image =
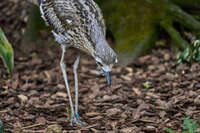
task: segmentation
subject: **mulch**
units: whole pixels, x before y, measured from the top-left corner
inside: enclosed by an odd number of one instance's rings
[[[31,51],[31,54],[24,56],[17,56],[18,51],[16,51],[15,62],[15,71],[12,77],[8,76],[5,68],[1,64],[0,101],[0,118],[4,123],[6,132],[57,132],[85,132],[137,132],[146,133],[153,132],[163,132],[166,127],[181,131],[182,127],[182,118],[187,116],[200,124],[200,68],[198,63],[175,65],[176,59],[173,53],[165,49],[157,49],[152,51],[152,53],[141,57],[135,61],[130,65],[126,67],[114,66],[112,74],[112,86],[108,88],[104,77],[96,74],[96,65],[94,60],[87,56],[82,56],[79,68],[79,90],[80,101],[79,105],[81,120],[87,122],[89,126],[83,127],[73,127],[69,126],[69,103],[59,64],[61,53],[59,46],[46,46],[38,50]],[[72,65],[77,51],[68,49],[66,56],[67,70],[72,93],[74,98],[74,81]]]

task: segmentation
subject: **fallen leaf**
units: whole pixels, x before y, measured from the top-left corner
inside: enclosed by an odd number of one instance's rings
[[[124,80],[129,81],[131,81],[132,80],[130,76],[124,75],[119,76]]]
[[[194,103],[198,105],[200,105],[200,95],[198,96],[194,99]]]
[[[59,125],[55,124],[53,125],[49,125],[46,130],[47,133],[61,133],[62,131],[62,127]]]
[[[139,88],[132,88],[132,89],[139,97],[141,94],[141,92]]]
[[[107,116],[115,115],[120,112],[121,112],[121,110],[117,108],[113,108],[109,109],[105,112],[109,115]]]
[[[61,92],[57,92],[56,95],[58,97],[62,97],[66,98],[67,97],[67,93]]]
[[[39,124],[45,125],[47,120],[43,117],[40,117],[36,118],[36,123],[41,123]]]
[[[20,94],[19,96],[18,94],[18,97],[21,101],[22,102],[24,103],[28,101],[28,97],[24,95]]]

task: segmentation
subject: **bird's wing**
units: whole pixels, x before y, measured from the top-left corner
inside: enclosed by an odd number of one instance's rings
[[[42,17],[46,22],[46,23],[52,27],[54,32],[61,33],[67,32],[66,31],[71,29],[76,25],[77,25],[79,20],[76,14],[76,11],[73,3],[71,1],[73,0],[38,0]]]
[[[99,7],[94,1],[93,3],[96,8],[96,13],[98,18],[97,19],[99,23],[103,30],[104,36],[106,35],[106,28],[105,21],[104,20],[102,11]]]
[[[79,0],[83,2],[79,2],[82,3],[84,3],[85,9],[86,10],[87,10],[89,16],[88,19],[96,20],[99,25],[103,31],[104,37],[105,35],[106,28],[102,12],[98,5],[93,1],[95,0]]]

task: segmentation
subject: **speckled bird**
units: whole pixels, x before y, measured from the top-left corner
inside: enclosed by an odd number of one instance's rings
[[[94,58],[98,66],[104,74],[106,78],[108,86],[111,84],[110,79],[110,72],[112,68],[113,64],[117,63],[117,57],[115,52],[111,49],[106,40],[105,36],[106,32],[106,28],[102,12],[98,5],[92,0],[38,0],[38,5],[39,5],[42,18],[45,20],[46,24],[52,28],[52,32],[54,36],[56,41],[61,45],[62,51],[62,55],[60,63],[64,79],[68,94],[70,103],[71,111],[71,125],[76,124],[81,125],[85,125],[85,122],[80,121],[78,111],[78,81],[77,70],[80,58],[80,55],[78,55],[73,67],[75,80],[75,110],[74,108],[68,82],[66,71],[66,66],[64,62],[64,56],[66,47],[73,47],[85,52]]]

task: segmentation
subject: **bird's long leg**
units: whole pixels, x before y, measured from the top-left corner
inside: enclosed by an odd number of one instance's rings
[[[72,122],[74,115],[74,109],[72,100],[71,93],[69,87],[67,75],[66,70],[66,66],[64,62],[64,58],[66,47],[65,45],[61,45],[62,51],[62,55],[61,59],[60,64],[64,79],[67,91],[70,103],[71,111],[71,124],[74,124]]]
[[[68,95],[70,103],[71,113],[71,124],[73,127],[73,123],[74,123],[81,126],[85,125],[85,123],[80,121],[78,117],[75,115],[73,103],[70,90],[69,87],[67,75],[66,70],[66,66],[64,62],[64,58],[66,47],[65,45],[61,45],[62,51],[62,55],[61,59],[60,64],[64,79],[67,90]],[[75,74],[76,72],[75,77],[75,84],[77,87],[75,87],[76,89],[76,96],[77,94],[78,96],[77,92],[78,94],[77,90],[78,91],[78,83],[77,72],[77,68],[79,63],[80,58],[79,56],[75,62],[74,66],[77,66],[76,69]],[[77,95],[76,97],[77,101],[78,100]],[[76,106],[78,106],[77,104]],[[77,112],[76,114],[78,114]],[[78,109],[77,110],[78,112]]]
[[[78,83],[78,76],[77,71],[80,59],[80,55],[79,55],[76,60],[73,66],[74,77],[75,81],[75,114],[78,115],[78,90],[79,92]]]
[[[77,71],[80,60],[80,55],[79,55],[76,60],[73,66],[74,77],[75,81],[75,114],[77,119],[81,125],[87,125],[85,124],[87,123],[80,121],[78,117],[79,117],[78,108],[78,90],[79,92],[78,83],[78,76]]]

